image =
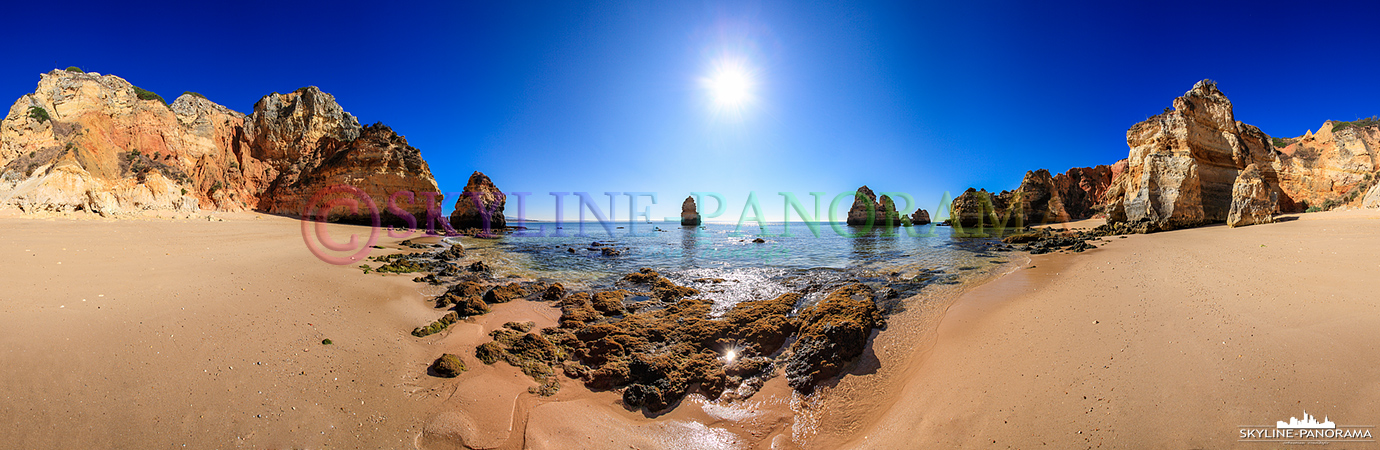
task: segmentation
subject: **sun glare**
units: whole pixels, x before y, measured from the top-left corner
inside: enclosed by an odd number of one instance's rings
[[[711,74],[703,80],[715,107],[722,112],[741,113],[744,108],[754,100],[753,91],[756,86],[756,82],[751,71],[746,68],[741,62],[733,61],[721,61],[715,64]]]

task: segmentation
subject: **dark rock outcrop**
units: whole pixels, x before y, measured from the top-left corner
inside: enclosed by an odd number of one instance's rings
[[[451,226],[457,229],[474,228],[488,230],[500,229],[506,227],[506,221],[503,214],[506,201],[506,195],[494,185],[490,179],[483,173],[476,171],[471,176],[460,197],[456,200],[455,208],[450,218]]]
[[[699,226],[701,223],[701,218],[697,210],[697,206],[692,196],[688,196],[682,204],[681,219],[681,226]]]

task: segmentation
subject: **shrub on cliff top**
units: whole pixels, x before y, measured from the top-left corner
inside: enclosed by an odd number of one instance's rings
[[[184,91],[183,95],[189,95],[203,99],[207,99],[204,95],[196,92],[190,91]]]
[[[157,100],[162,103],[166,106],[168,104],[166,100],[162,97],[155,93],[141,88],[137,86],[132,86],[135,92],[137,97],[142,100]]]
[[[48,113],[44,108],[36,106],[31,106],[29,110],[29,117],[39,121],[41,125],[43,123],[51,119]]]
[[[1362,128],[1380,125],[1380,116],[1371,116],[1373,117],[1360,119],[1350,122],[1333,122],[1333,133],[1338,132],[1350,128]]]
[[[85,73],[83,70],[76,66],[70,66],[65,69],[66,72],[79,73]]]

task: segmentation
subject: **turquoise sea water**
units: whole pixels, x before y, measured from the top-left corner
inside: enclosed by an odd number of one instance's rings
[[[955,283],[1011,259],[1012,253],[994,251],[995,239],[954,237],[951,228],[929,225],[916,227],[868,228],[819,223],[817,236],[805,222],[767,223],[765,227],[712,223],[697,227],[682,227],[676,224],[636,224],[631,235],[626,222],[609,225],[613,232],[596,223],[586,223],[582,233],[578,224],[565,223],[559,231],[553,223],[529,224],[529,230],[493,239],[462,238],[467,251],[479,253],[502,273],[597,287],[609,286],[620,277],[645,267],[655,269],[675,282],[698,288],[715,301],[720,313],[740,301],[769,298],[791,291],[807,293],[807,300],[816,298],[845,283],[863,282],[897,296],[909,296],[934,283]],[[604,255],[604,248],[617,249],[617,256]],[[558,230],[563,236],[552,236]]]

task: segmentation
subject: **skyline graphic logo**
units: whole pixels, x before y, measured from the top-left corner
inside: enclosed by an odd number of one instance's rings
[[[1301,419],[1297,417],[1289,417],[1288,421],[1279,420],[1273,425],[1243,425],[1239,427],[1238,442],[1261,442],[1285,445],[1325,445],[1335,443],[1374,443],[1373,433],[1374,425],[1339,425],[1326,416],[1320,421],[1305,410]]]
[[[1325,416],[1324,422],[1318,422],[1315,417],[1311,416],[1305,410],[1303,421],[1291,416],[1289,422],[1277,421],[1276,428],[1279,429],[1335,429],[1336,425]]]

